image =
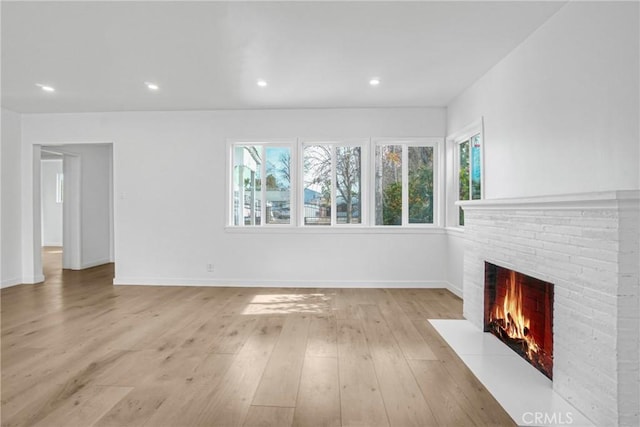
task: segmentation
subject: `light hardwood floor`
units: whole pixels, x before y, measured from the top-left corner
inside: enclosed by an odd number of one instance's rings
[[[516,425],[426,321],[430,318],[460,318],[462,301],[445,290],[234,288],[112,286],[113,268],[112,264],[77,272],[60,270],[61,252],[49,247],[44,253],[46,280],[45,284],[16,286],[1,291],[2,426],[328,426],[511,426]]]

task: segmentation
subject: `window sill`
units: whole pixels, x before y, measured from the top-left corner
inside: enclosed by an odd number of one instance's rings
[[[387,226],[374,227],[366,226],[307,226],[303,227],[289,226],[275,226],[251,227],[225,226],[225,233],[240,234],[323,234],[327,235],[336,234],[446,234],[445,228],[436,226],[403,226],[405,227]]]

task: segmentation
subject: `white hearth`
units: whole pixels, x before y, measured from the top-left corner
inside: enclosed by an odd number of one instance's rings
[[[463,294],[465,318],[482,331],[484,324],[484,262],[496,264],[554,284],[555,289],[553,337],[554,347],[553,390],[582,412],[596,425],[636,426],[640,424],[639,366],[640,362],[639,270],[640,191],[616,191],[573,195],[460,202],[465,212],[465,249]]]

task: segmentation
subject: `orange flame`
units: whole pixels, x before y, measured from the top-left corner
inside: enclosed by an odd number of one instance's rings
[[[533,354],[539,352],[539,347],[529,332],[530,330],[530,319],[526,318],[523,313],[523,307],[522,286],[516,282],[514,271],[510,271],[506,295],[502,307],[496,304],[491,316],[491,320],[500,319],[504,320],[504,330],[510,338],[524,340],[527,344],[527,355],[530,359],[533,358]]]

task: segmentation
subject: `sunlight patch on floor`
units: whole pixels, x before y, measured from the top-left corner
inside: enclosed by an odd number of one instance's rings
[[[279,314],[302,313],[306,314],[321,313],[326,313],[331,310],[330,301],[330,297],[319,292],[314,294],[276,294],[256,295],[247,305],[241,313],[245,315],[270,314]]]

